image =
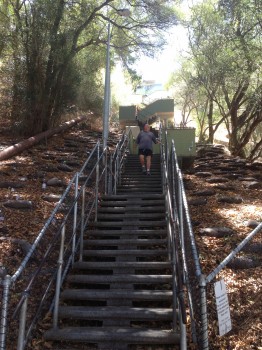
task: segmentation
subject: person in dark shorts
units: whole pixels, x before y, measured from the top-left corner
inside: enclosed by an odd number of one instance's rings
[[[155,144],[160,142],[155,138],[155,135],[150,131],[150,127],[148,124],[144,124],[143,132],[142,130],[137,137],[136,142],[138,145],[139,150],[138,151],[140,163],[142,167],[142,172],[145,174],[150,175],[151,161],[153,153],[152,149],[153,147],[153,141]]]

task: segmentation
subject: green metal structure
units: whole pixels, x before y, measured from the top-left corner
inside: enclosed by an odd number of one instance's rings
[[[174,99],[160,99],[153,102],[142,109],[140,109],[133,105],[131,106],[119,106],[119,116],[120,126],[123,128],[131,128],[130,150],[131,154],[137,154],[138,151],[136,143],[136,139],[140,131],[145,123],[150,124],[153,132],[158,136],[159,128],[161,124],[166,133],[165,133],[167,140],[162,140],[168,143],[170,147],[173,139],[175,145],[176,151],[181,168],[189,168],[193,163],[196,155],[195,134],[195,128],[181,127],[175,127],[174,112]],[[153,150],[154,154],[160,154],[160,145],[154,145]]]

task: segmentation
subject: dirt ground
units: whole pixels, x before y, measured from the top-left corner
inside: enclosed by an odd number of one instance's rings
[[[187,196],[201,263],[204,275],[209,275],[256,226],[262,219],[262,163],[250,164],[241,159],[230,157],[225,149],[218,147],[222,152],[212,154],[213,146],[210,151],[202,152],[195,162],[193,171],[184,175]],[[262,349],[262,270],[262,234],[261,230],[227,267],[226,267],[212,280],[207,289],[209,320],[209,331],[210,349],[237,350]],[[214,291],[214,282],[224,279],[227,289],[232,325],[232,330],[223,336],[219,336]],[[214,228],[226,228],[226,234],[216,235]]]

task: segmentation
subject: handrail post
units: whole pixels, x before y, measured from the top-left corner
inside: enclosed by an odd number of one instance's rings
[[[107,194],[108,192],[108,168],[107,170],[108,162],[108,149],[107,147],[105,151],[104,149],[105,155],[104,154],[105,160],[104,164],[105,172],[105,176],[104,174],[105,182],[105,186],[104,193]]]
[[[168,169],[168,140],[167,135],[167,131],[165,128],[165,156],[166,166]]]
[[[81,218],[81,225],[80,242],[80,246],[79,251],[80,249],[79,256],[79,260],[82,261],[83,259],[83,244],[84,230],[85,212],[85,187],[86,189],[85,183],[82,188],[82,201]]]
[[[117,155],[114,163],[114,194],[116,194],[117,180]]]
[[[179,318],[180,324],[180,349],[183,350],[187,350],[187,339],[186,326],[183,322],[181,315]]]
[[[73,232],[72,249],[72,265],[74,262],[75,254],[76,238],[76,234],[77,218],[78,204],[77,200],[78,196],[78,188],[79,178],[79,174],[77,171],[76,175],[75,184],[75,189],[74,202],[75,200],[74,209],[73,227]]]
[[[201,349],[206,350],[210,349],[209,348],[208,339],[208,322],[207,311],[206,292],[206,279],[205,277],[202,273],[199,277],[200,298],[201,318]]]
[[[110,158],[109,173],[109,178],[108,193],[111,194],[112,194],[112,175],[113,167],[112,169],[113,160],[113,156],[111,153]]]
[[[121,185],[122,179],[121,172],[122,166],[121,168],[122,164],[122,154],[120,149],[119,153],[119,157],[118,172],[118,185],[122,186]]]
[[[10,275],[6,275],[3,282],[3,287],[2,306],[1,317],[0,336],[0,348],[1,350],[5,350],[6,335],[7,325],[7,318],[8,306],[9,296],[11,281],[11,277]]]
[[[53,322],[53,327],[56,328],[57,328],[58,322],[58,315],[59,301],[61,284],[62,276],[62,270],[64,254],[65,231],[65,225],[64,225],[61,232],[61,239],[59,256],[58,263],[57,277],[56,282],[55,301],[54,307]]]
[[[161,171],[162,169],[161,173],[162,187],[162,192],[164,195],[165,191],[165,184],[164,169],[164,157],[165,155],[164,150],[164,146],[165,145],[161,144],[161,169],[162,167]]]
[[[17,345],[17,350],[23,350],[24,348],[25,335],[26,319],[27,310],[28,302],[28,298],[29,294],[28,291],[25,291],[24,294],[24,298],[20,313],[19,328],[18,338]]]
[[[183,262],[187,261],[186,260],[185,255],[185,249],[184,224],[183,205],[183,204],[182,183],[181,185],[182,177],[181,172],[179,169],[178,173],[179,173],[178,179],[179,183],[178,190],[178,209],[179,223],[180,239],[182,255]],[[184,266],[183,267],[183,282],[185,282],[186,278],[185,274],[186,274]]]
[[[173,279],[172,283],[173,293],[173,330],[176,330],[177,328],[177,274],[176,257],[175,244],[173,244],[172,249],[172,275]],[[173,233],[174,235],[174,232]]]
[[[117,178],[116,176],[117,180],[117,186],[119,183],[119,175],[120,163],[121,149],[119,148],[117,152],[117,163],[116,161],[117,168]]]
[[[97,217],[98,213],[97,214],[98,208],[98,196],[99,190],[98,192],[99,180],[99,158],[100,154],[99,150],[99,146],[98,144],[97,154],[97,158],[96,173],[96,177],[95,194],[95,222],[97,221]]]

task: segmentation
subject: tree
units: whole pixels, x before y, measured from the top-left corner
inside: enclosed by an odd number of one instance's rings
[[[261,6],[256,0],[252,1],[242,0],[240,2],[228,1],[221,1],[219,4],[225,22],[230,22],[230,29],[227,33],[228,39],[231,45],[231,49],[233,53],[233,58],[228,66],[235,74],[231,74],[230,82],[227,76],[222,87],[230,120],[229,129],[230,141],[229,145],[232,152],[235,155],[245,156],[245,150],[254,132],[262,123],[261,103],[262,99],[261,61],[261,51],[262,47],[261,38],[261,23],[262,19]]]
[[[216,1],[208,0],[192,8],[192,16],[189,23],[191,59],[194,63],[194,72],[195,86],[205,89],[209,107],[207,115],[209,127],[209,141],[213,141],[213,136],[220,124],[225,123],[229,137],[229,148],[234,155],[245,156],[246,147],[252,135],[262,122],[261,107],[261,25],[261,5],[255,0],[244,0],[236,1],[232,0]],[[214,119],[214,108],[219,108],[221,116],[218,121]],[[253,151],[249,147],[249,152]]]
[[[107,39],[106,27],[109,21],[112,27],[111,40],[112,46],[128,67],[130,56],[138,56],[140,52],[152,54],[152,50],[159,49],[164,43],[161,33],[169,27],[177,22],[174,6],[170,1],[126,1],[132,14],[128,19],[117,15],[117,9],[122,6],[122,1],[110,0],[99,1],[87,0],[59,0],[55,1],[49,0],[7,0],[1,2],[8,5],[8,16],[11,20],[12,38],[11,44],[13,53],[13,115],[20,123],[22,132],[29,134],[46,130],[59,122],[62,109],[66,103],[69,96],[65,93],[73,84],[78,77],[75,67],[79,53],[85,49],[89,55],[94,57],[93,52],[101,52],[100,49],[105,46]]]

